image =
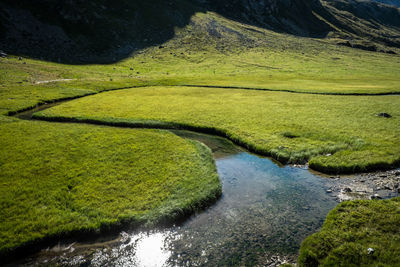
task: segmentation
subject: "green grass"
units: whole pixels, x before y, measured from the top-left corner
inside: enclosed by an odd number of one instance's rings
[[[301,247],[298,261],[300,266],[389,266],[399,266],[400,260],[400,197],[389,200],[375,201],[360,200],[342,203],[329,213],[325,222],[321,230],[317,233],[312,235],[303,241]],[[368,254],[368,248],[372,248],[376,251],[372,254]]]
[[[61,237],[73,233],[91,233],[129,223],[133,225],[146,223],[150,225],[183,217],[215,201],[221,193],[221,187],[214,162],[209,149],[197,142],[184,139],[166,131],[159,130],[121,129],[111,127],[26,121],[0,116],[0,255],[6,255],[18,247],[35,244],[44,239]]]
[[[120,91],[108,92],[71,101],[34,114],[35,118],[100,122],[110,124],[130,124],[134,126],[161,127],[181,127],[217,133],[245,146],[256,152],[271,156],[283,162],[304,162],[308,160],[311,168],[325,172],[334,172],[338,173],[364,171],[389,168],[398,165],[400,160],[400,96],[338,96],[299,94],[252,90],[176,87],[147,87]],[[387,112],[393,116],[390,120],[376,115],[381,112]]]
[[[59,124],[19,120],[13,117],[3,116],[47,102],[93,94],[103,91],[138,86],[198,85],[252,88],[323,94],[381,94],[400,93],[400,56],[369,52],[333,45],[330,40],[302,38],[277,33],[229,20],[211,12],[194,14],[189,24],[182,28],[176,28],[174,37],[159,46],[145,48],[114,64],[71,65],[54,63],[35,59],[18,60],[15,55],[0,59],[0,249],[2,254],[20,246],[34,243],[44,238],[60,236],[75,231],[93,231],[123,222],[140,223],[155,223],[163,218],[174,217],[192,210],[213,199],[221,190],[209,151],[200,145],[161,131],[122,129],[73,124]],[[325,172],[354,172],[393,167],[399,164],[400,146],[400,96],[332,96],[240,90],[176,87],[150,87],[104,93],[73,101],[40,113],[45,118],[63,117],[69,119],[96,121],[102,123],[157,127],[183,126],[199,130],[217,132],[260,153],[270,155],[282,161],[297,162],[309,161],[310,167]],[[379,210],[373,210],[371,217],[386,222]],[[385,111],[393,116],[390,120],[375,115]],[[375,206],[387,202],[371,202]],[[380,226],[377,222],[371,228]]]
[[[211,12],[194,14],[189,25],[175,30],[175,36],[164,44],[162,50],[157,46],[143,49],[134,53],[122,61],[111,64],[73,65],[61,64],[32,59],[19,60],[14,55],[7,58],[0,58],[0,113],[5,114],[27,108],[43,102],[95,93],[100,91],[132,86],[151,85],[201,85],[247,87],[259,89],[286,90],[298,92],[341,94],[377,94],[400,93],[400,56],[381,53],[370,52],[333,45],[329,40],[302,38],[281,34],[229,20]],[[71,79],[73,80],[38,84],[37,82],[54,80]],[[219,38],[209,32],[212,24],[212,32],[219,33]]]

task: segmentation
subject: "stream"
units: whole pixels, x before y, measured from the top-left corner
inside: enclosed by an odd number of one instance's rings
[[[13,265],[114,266],[278,266],[283,263],[295,263],[302,240],[320,228],[328,212],[338,204],[343,186],[351,186],[357,178],[343,179],[315,174],[309,171],[307,166],[283,166],[267,158],[250,153],[220,137],[180,130],[172,130],[172,132],[182,137],[197,140],[204,143],[212,149],[223,188],[223,195],[215,204],[206,210],[193,215],[181,224],[159,229],[126,229],[115,236],[106,236],[93,240],[82,242],[67,240],[10,264]],[[23,119],[28,119],[34,110],[17,115]],[[374,189],[372,185],[364,190],[366,195],[373,193]],[[398,195],[389,190],[385,197],[392,197]],[[356,186],[369,185],[365,181]]]

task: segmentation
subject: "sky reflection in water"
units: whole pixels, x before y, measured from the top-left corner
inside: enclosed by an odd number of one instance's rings
[[[223,186],[223,196],[215,205],[203,212],[192,217],[185,223],[179,227],[143,233],[122,234],[123,242],[114,248],[99,250],[88,259],[93,266],[107,265],[160,266],[249,265],[264,264],[270,261],[272,256],[278,255],[289,260],[295,259],[301,242],[305,237],[316,231],[321,226],[326,215],[337,203],[324,191],[329,185],[329,180],[316,176],[304,169],[287,166],[279,167],[267,158],[263,158],[246,152],[242,152],[237,154],[217,159],[216,163]]]

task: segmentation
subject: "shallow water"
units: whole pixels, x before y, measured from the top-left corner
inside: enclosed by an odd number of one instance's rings
[[[287,166],[281,167],[269,159],[248,153],[233,145],[225,139],[187,132],[174,132],[181,136],[202,141],[212,148],[220,178],[223,185],[223,195],[217,203],[205,211],[194,215],[181,225],[168,228],[148,231],[132,231],[122,232],[118,238],[104,242],[64,244],[45,250],[24,261],[23,264],[46,264],[106,266],[205,266],[266,265],[273,266],[283,261],[294,262],[301,242],[304,238],[318,230],[327,214],[337,203],[326,191],[333,181],[313,174],[303,168]]]

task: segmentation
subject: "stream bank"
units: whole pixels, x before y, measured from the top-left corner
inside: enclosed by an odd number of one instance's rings
[[[252,154],[220,137],[179,130],[172,130],[179,136],[200,141],[212,149],[223,186],[223,197],[213,206],[207,210],[194,215],[183,223],[169,228],[149,229],[125,229],[117,238],[108,236],[82,243],[67,240],[17,262],[22,265],[90,265],[94,266],[111,265],[119,266],[126,265],[144,266],[255,265],[260,264],[274,266],[284,262],[295,263],[298,249],[302,240],[320,228],[328,212],[340,201],[353,199],[386,198],[398,196],[400,174],[398,170],[346,176],[329,176],[311,172],[306,165],[282,165],[267,158]],[[22,119],[30,119],[30,114],[39,110],[34,110],[17,115]],[[41,110],[50,106],[40,106]]]
[[[303,239],[320,228],[327,213],[343,199],[342,194],[351,198],[369,197],[370,194],[378,192],[383,197],[392,197],[399,194],[388,190],[379,192],[375,186],[375,182],[382,181],[386,178],[397,180],[396,171],[384,172],[375,175],[363,174],[346,177],[328,176],[323,177],[310,172],[306,166],[283,166],[268,159],[247,152],[223,138],[185,131],[173,131],[177,135],[203,142],[212,149],[223,187],[223,195],[215,205],[204,211],[195,214],[181,224],[166,228],[148,229],[126,229],[117,236],[106,236],[86,242],[66,241],[45,249],[16,263],[22,265],[102,266],[106,265],[119,266],[203,266],[256,265],[279,266],[282,262],[295,263],[299,247]],[[366,193],[357,192],[356,188],[362,185],[367,186]],[[351,188],[352,192],[347,192],[346,188]]]

